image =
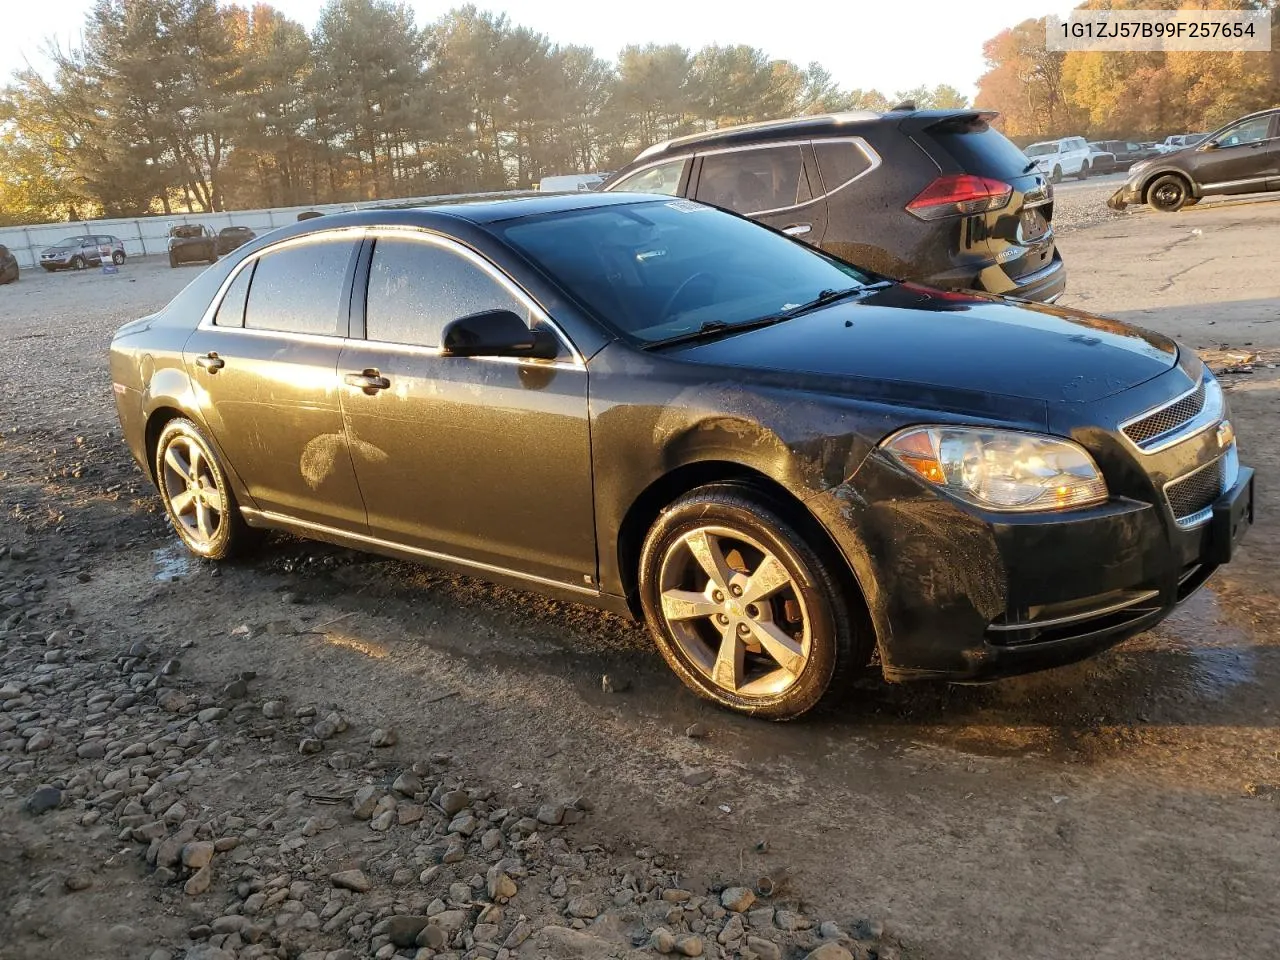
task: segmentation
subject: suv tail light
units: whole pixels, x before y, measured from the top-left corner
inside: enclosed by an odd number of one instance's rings
[[[950,216],[968,215],[1001,209],[1009,203],[1013,190],[1012,186],[999,180],[967,174],[939,176],[906,206],[907,211],[922,220],[932,220]]]

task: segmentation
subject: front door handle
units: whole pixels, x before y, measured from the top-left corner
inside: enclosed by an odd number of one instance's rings
[[[373,395],[380,391],[390,387],[389,379],[381,375],[377,369],[367,369],[358,374],[345,374],[344,381],[347,385],[359,388],[368,395]]]
[[[204,369],[208,370],[211,374],[216,372],[225,366],[225,361],[218,356],[216,352],[211,352],[205,355],[198,356],[195,361],[197,365]]]
[[[812,225],[807,223],[800,223],[791,225],[784,228],[782,232],[789,236],[801,236],[809,233],[812,229]]]

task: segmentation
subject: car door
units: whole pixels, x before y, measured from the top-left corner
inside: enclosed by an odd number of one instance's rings
[[[696,185],[692,185],[692,196],[699,201],[750,217],[814,246],[821,245],[826,229],[827,207],[810,144],[805,140],[763,146],[709,151],[700,154]]]
[[[511,309],[534,323],[554,327],[534,302],[496,266],[454,240],[422,232],[378,230],[357,284],[352,336],[342,354],[339,370],[345,381],[340,398],[372,536],[467,565],[584,588],[595,584],[596,560],[586,368],[562,336],[560,357],[553,361],[441,356],[441,330],[455,318],[490,309]],[[362,319],[365,338],[356,337]]]
[[[1204,193],[1245,193],[1265,190],[1280,177],[1280,144],[1275,127],[1278,115],[1273,114],[1246,119],[1226,129],[1211,141],[1206,141],[1195,150],[1192,172]]]
[[[334,231],[288,240],[245,262],[227,281],[222,292],[185,345],[184,357],[204,419],[229,468],[236,473],[260,510],[315,524],[363,533],[368,528],[342,421],[337,366],[347,328],[351,278],[361,237],[354,231]]]

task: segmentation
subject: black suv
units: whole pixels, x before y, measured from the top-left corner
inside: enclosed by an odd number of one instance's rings
[[[914,280],[939,288],[968,288],[1039,301],[1055,301],[1064,291],[1066,272],[1053,238],[1053,189],[1015,145],[990,125],[996,113],[970,110],[901,110],[880,114],[862,111],[758,123],[688,136],[651,146],[609,179],[602,189],[682,196],[745,215],[852,263],[892,278]]]
[[[1139,142],[1119,140],[1104,140],[1091,145],[1109,153],[1115,158],[1115,170],[1127,170],[1136,163],[1150,158],[1160,156],[1160,152],[1153,147]]]
[[[180,224],[172,227],[169,232],[168,247],[169,262],[171,267],[177,267],[180,263],[193,262],[215,262],[218,256],[217,239],[210,228],[202,224]]]
[[[1198,143],[1133,165],[1126,183],[1108,200],[1108,206],[1119,210],[1131,204],[1145,203],[1161,212],[1174,212],[1199,201],[1203,196],[1245,194],[1280,190],[1280,107],[1240,118],[1209,135]]]

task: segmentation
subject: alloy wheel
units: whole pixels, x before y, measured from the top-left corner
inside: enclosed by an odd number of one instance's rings
[[[176,523],[182,526],[184,535],[197,545],[206,546],[213,542],[224,520],[225,497],[207,451],[192,436],[178,435],[172,438],[166,447],[163,458],[164,481],[163,486],[171,515]]]
[[[811,654],[811,623],[801,590],[782,560],[755,539],[725,526],[700,526],[688,531],[671,543],[662,561],[659,577],[661,614],[681,651],[692,665],[718,688],[742,698],[777,697],[793,685],[804,671]]]

